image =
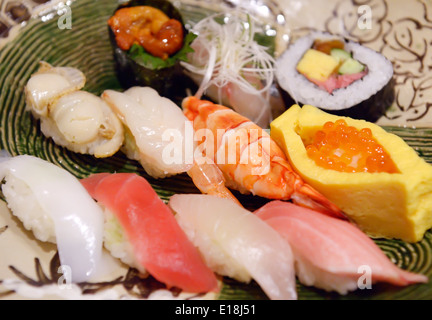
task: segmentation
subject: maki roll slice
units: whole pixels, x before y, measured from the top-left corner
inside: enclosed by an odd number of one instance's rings
[[[332,114],[375,122],[383,115],[393,102],[395,97],[394,91],[393,68],[392,63],[379,53],[352,41],[342,39],[327,33],[314,33],[299,39],[280,56],[276,64],[276,77],[279,85],[282,89],[286,101],[289,106],[293,104],[314,105],[327,112]]]
[[[186,30],[180,13],[171,2],[164,0],[134,0],[118,7],[108,21],[108,26],[110,38],[113,47],[117,73],[120,84],[126,89],[135,86],[148,86],[157,90],[160,95],[173,98],[177,95],[182,95],[185,83],[180,63],[187,60],[187,53],[193,51],[188,45],[197,37]]]

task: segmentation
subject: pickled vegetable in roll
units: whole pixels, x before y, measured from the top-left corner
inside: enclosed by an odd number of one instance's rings
[[[276,61],[276,76],[278,84],[282,89],[286,104],[313,105],[329,113],[374,122],[378,121],[392,104],[395,98],[393,73],[393,64],[381,54],[361,44],[326,33],[316,32],[300,38],[292,44],[288,48]]]

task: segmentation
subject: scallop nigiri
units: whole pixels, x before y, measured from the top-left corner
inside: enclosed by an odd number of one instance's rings
[[[84,74],[78,69],[70,67],[55,67],[46,62],[41,61],[37,72],[32,75],[25,86],[26,104],[27,107],[37,119],[47,117],[49,113],[49,106],[54,101],[65,94],[81,90],[85,86],[86,78]]]
[[[104,101],[98,96],[82,90],[86,81],[85,75],[78,69],[70,67],[55,67],[45,62],[41,62],[39,70],[31,76],[25,87],[26,105],[36,119],[40,120],[41,131],[48,138],[52,138],[55,143],[74,152],[93,155],[99,158],[109,157],[116,153],[123,144],[124,136],[123,127],[119,119]]]
[[[74,152],[93,155],[98,158],[105,158],[113,155],[120,150],[124,140],[124,133],[122,124],[115,114],[110,108],[100,97],[85,91],[77,91],[66,94],[58,99],[49,107],[50,112],[48,117],[41,118],[41,130],[46,137],[53,139],[56,144],[65,147]]]
[[[122,149],[129,158],[139,161],[147,173],[155,178],[161,178],[186,172],[193,167],[193,128],[191,123],[183,114],[181,109],[172,101],[159,95],[156,90],[149,87],[133,87],[124,92],[119,92],[111,90],[106,90],[101,97],[108,103],[121,120],[126,128],[126,141]],[[187,147],[188,142],[192,148]]]
[[[169,200],[169,205],[173,210],[180,225],[194,244],[199,248],[209,266],[216,272],[221,275],[230,277],[242,282],[248,283],[253,279],[259,284],[270,299],[297,299],[293,257],[290,246],[279,234],[252,213],[231,200],[210,195],[184,195],[176,194]]]
[[[427,282],[428,278],[424,275],[411,273],[401,269],[391,262],[374,241],[354,225],[349,222],[324,215],[310,209],[298,206],[288,202],[274,201],[267,204],[255,212],[256,216],[264,221],[286,239],[292,248],[296,263],[296,273],[301,283],[308,286],[314,286],[329,291],[335,291],[341,294],[346,294],[359,288],[359,280],[363,286],[368,281],[372,284],[378,282],[384,282],[399,286],[405,286],[410,284]]]
[[[216,276],[205,264],[198,250],[194,247],[178,224],[171,210],[158,196],[146,179],[136,174],[128,173],[107,174],[103,173],[91,176],[81,181],[84,186],[105,210],[107,217],[106,229],[105,236],[105,247],[116,257],[136,268],[143,273],[147,272],[159,281],[170,287],[177,287],[186,292],[202,293],[219,290]],[[117,224],[116,228],[112,228],[113,224]]]
[[[37,239],[44,242],[57,243],[61,264],[70,268],[72,282],[79,282],[87,281],[97,273],[102,253],[103,243],[103,212],[81,184],[77,178],[67,171],[47,161],[31,156],[25,155],[4,159],[0,163],[0,180],[5,180],[2,190],[7,203],[13,214],[21,220],[25,228],[32,231]]]

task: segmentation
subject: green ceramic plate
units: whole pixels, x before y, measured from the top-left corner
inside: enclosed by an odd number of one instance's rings
[[[31,74],[37,70],[39,61],[44,60],[56,66],[70,66],[78,68],[84,72],[87,78],[85,90],[98,94],[107,89],[122,89],[116,77],[106,23],[107,19],[118,5],[117,1],[76,0],[70,4],[71,29],[66,28],[65,11],[31,19],[15,38],[0,51],[0,147],[13,155],[28,154],[37,156],[59,165],[80,178],[99,172],[137,172],[146,176],[138,163],[129,160],[120,154],[105,160],[97,160],[93,157],[76,154],[59,147],[40,133],[39,125],[25,109],[25,98],[23,89]],[[42,284],[55,284],[59,278],[56,272],[58,264],[55,247],[37,242],[31,234],[25,231],[17,220],[12,218],[3,203],[0,212],[0,278],[3,282],[0,286],[0,297],[15,299],[26,297],[22,292],[18,294],[5,285],[7,280],[19,279],[36,288]],[[432,276],[432,235],[429,231],[420,243],[410,244],[398,241],[380,240],[375,241],[396,265],[404,269]],[[343,297],[298,285],[299,299],[432,299],[432,283],[401,288],[377,284],[372,290],[361,290]],[[122,294],[143,297],[148,293],[147,289],[158,287],[158,283],[142,280],[124,266],[119,266],[115,276],[100,283],[80,285],[80,289],[87,295],[98,293],[103,289],[122,288]],[[401,127],[399,123],[386,121],[386,128],[405,139],[427,161],[432,163],[432,128],[419,128]],[[175,193],[198,193],[186,174],[168,179],[156,180],[147,177],[162,199],[166,200]],[[220,295],[209,297],[219,299],[266,299],[265,295],[255,283],[245,285],[226,278]],[[276,19],[278,27],[285,32],[280,40],[283,45],[295,31],[288,23],[291,13],[290,8],[282,8],[270,0],[264,15],[260,16],[260,11],[253,12],[263,19]],[[199,7],[178,2],[186,21],[197,21],[211,11],[208,7]],[[317,23],[314,28],[331,27],[332,19],[338,18],[341,2],[333,1],[336,11],[330,11],[326,20]],[[257,208],[263,203],[262,199],[245,196],[239,196],[247,208]],[[418,1],[420,9],[427,13],[422,16],[428,19],[427,6]],[[403,101],[403,90],[400,86],[399,102]],[[375,45],[378,40],[372,37],[368,43]],[[202,5],[211,6],[205,0]],[[307,1],[302,4],[310,4],[314,1]],[[351,34],[354,38],[362,35]],[[305,29],[298,28],[299,33]],[[429,87],[425,88],[424,95]]]

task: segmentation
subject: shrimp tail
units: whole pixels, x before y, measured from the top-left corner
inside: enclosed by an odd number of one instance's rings
[[[335,218],[346,220],[348,219],[341,209],[329,200],[323,195],[314,189],[309,185],[305,183],[299,181],[295,188],[295,190],[291,197],[294,203],[301,206],[309,208]]]
[[[228,199],[231,200],[241,206],[242,206],[238,200],[225,185],[225,180],[223,174],[220,170],[214,163],[210,163],[198,164],[195,162],[194,166],[187,172],[191,178],[195,185],[202,193]]]

